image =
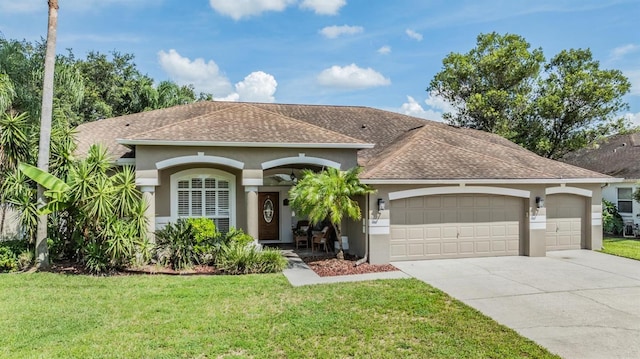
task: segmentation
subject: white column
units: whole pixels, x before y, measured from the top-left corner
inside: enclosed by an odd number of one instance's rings
[[[147,237],[151,243],[155,243],[155,224],[156,220],[155,195],[155,186],[141,186],[140,189],[142,193],[143,200],[147,206],[145,213],[145,216],[147,220]]]
[[[258,208],[258,186],[245,186],[246,200],[246,206],[247,212],[246,216],[247,220],[247,233],[254,238],[256,243],[258,242],[259,229]]]

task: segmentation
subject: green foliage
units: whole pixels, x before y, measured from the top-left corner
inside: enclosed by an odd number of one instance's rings
[[[478,35],[476,47],[465,54],[452,53],[443,59],[443,68],[431,81],[428,90],[433,95],[442,97],[453,106],[454,112],[442,115],[451,124],[496,133],[511,140],[540,155],[558,159],[568,152],[581,148],[599,137],[619,132],[627,125],[616,115],[627,107],[622,98],[630,89],[630,82],[619,70],[601,70],[598,62],[592,58],[591,50],[577,49],[563,50],[546,63],[541,49],[530,50],[531,45],[522,37],[512,34],[502,35],[495,33]]]
[[[281,271],[287,266],[287,261],[277,249],[265,248],[261,250],[257,247],[252,245],[242,245],[236,242],[221,247],[216,259],[216,266],[221,270],[229,274],[272,273]]]
[[[156,231],[155,235],[156,243],[156,256],[160,264],[165,265],[169,265],[174,269],[179,270],[191,267],[199,262],[199,256],[195,248],[195,239],[193,226],[188,220],[180,219],[177,221],[166,225],[163,229]]]
[[[146,206],[139,191],[135,188],[135,176],[132,168],[126,167],[112,175],[113,168],[105,149],[100,146],[92,146],[86,158],[73,164],[67,171],[66,182],[61,179],[27,164],[20,164],[20,171],[47,189],[45,193],[50,200],[41,210],[52,214],[50,236],[57,255],[70,255],[85,262],[94,273],[126,265],[134,259],[135,250],[146,236],[147,221],[145,215]]]
[[[229,245],[233,244],[237,244],[241,246],[245,246],[253,242],[254,238],[247,234],[241,229],[236,229],[235,227],[231,227],[229,231],[223,235],[223,239],[222,240],[223,244]]]
[[[622,217],[619,213],[617,208],[614,203],[608,201],[603,199],[602,202],[603,208],[602,212],[603,228],[604,233],[610,233],[616,235],[618,235],[622,233],[624,226]]]
[[[311,222],[319,223],[328,218],[331,222],[338,238],[340,238],[340,226],[345,215],[354,220],[360,220],[361,212],[358,204],[352,197],[362,196],[373,191],[369,187],[360,183],[358,175],[362,170],[358,166],[346,171],[330,168],[318,173],[308,170],[303,170],[303,176],[289,192],[290,206],[301,215],[308,217]],[[338,241],[340,248],[338,256],[342,254],[342,241]]]
[[[25,241],[21,240],[10,240],[8,241],[0,241],[0,272],[11,272],[23,269],[31,263],[27,260],[30,252]]]

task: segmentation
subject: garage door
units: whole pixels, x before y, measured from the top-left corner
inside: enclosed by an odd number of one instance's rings
[[[585,198],[579,196],[567,194],[557,194],[548,196],[545,203],[547,214],[546,241],[546,249],[549,251],[555,250],[578,249],[582,248],[582,243],[585,208]]]
[[[519,241],[524,215],[522,198],[488,195],[435,195],[410,198],[391,201],[391,223],[390,260],[408,260],[492,256],[519,255]]]

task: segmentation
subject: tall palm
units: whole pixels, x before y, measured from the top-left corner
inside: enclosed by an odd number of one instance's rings
[[[48,172],[49,162],[52,114],[53,110],[53,96],[55,61],[55,52],[56,40],[58,7],[58,0],[48,0],[48,27],[46,45],[42,103],[38,160],[38,168],[46,172]],[[49,263],[47,243],[47,214],[39,214],[36,238],[36,253],[37,269],[42,270],[48,269],[50,265]],[[38,184],[38,203],[45,203],[46,199],[44,195],[45,188]]]
[[[301,214],[308,216],[309,220],[316,223],[329,219],[338,239],[339,247],[337,258],[344,259],[341,235],[340,225],[345,215],[354,220],[359,220],[361,216],[361,210],[353,197],[364,195],[373,191],[369,187],[360,183],[358,176],[362,168],[356,167],[344,172],[334,168],[329,168],[319,173],[315,173],[309,170],[303,171],[303,178],[290,190],[289,194],[292,207]]]

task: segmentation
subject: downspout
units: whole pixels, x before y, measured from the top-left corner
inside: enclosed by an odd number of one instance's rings
[[[365,221],[364,227],[365,229],[365,252],[364,257],[356,261],[355,265],[353,266],[358,266],[368,261],[369,253],[369,242],[370,238],[369,231],[369,215],[370,211],[369,209],[370,195],[369,192],[365,198],[365,203],[366,215],[364,219]]]

